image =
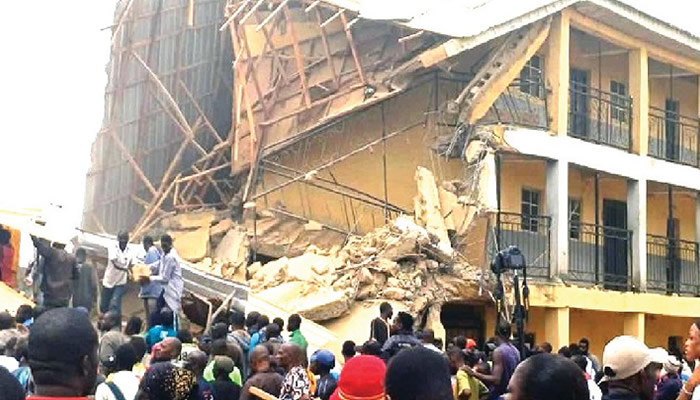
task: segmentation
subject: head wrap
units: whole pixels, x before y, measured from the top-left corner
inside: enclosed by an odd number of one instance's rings
[[[142,390],[148,394],[150,400],[187,400],[191,398],[196,386],[196,378],[194,374],[188,370],[177,367],[171,363],[167,362],[162,362],[154,365],[147,371],[141,383]]]

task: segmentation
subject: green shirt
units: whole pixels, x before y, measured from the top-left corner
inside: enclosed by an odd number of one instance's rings
[[[204,370],[203,375],[205,381],[209,382],[213,382],[215,379],[213,371],[214,367],[214,359],[207,364]],[[240,387],[242,387],[242,378],[239,368],[234,366],[234,370],[229,374],[229,377],[232,382],[236,384]]]
[[[290,336],[289,342],[298,345],[305,353],[307,350],[308,346],[308,342],[298,328],[297,330],[293,331]]]

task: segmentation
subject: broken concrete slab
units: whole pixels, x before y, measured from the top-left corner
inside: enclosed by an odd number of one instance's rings
[[[433,174],[427,169],[422,167],[418,167],[415,175],[415,179],[418,187],[418,194],[415,199],[415,216],[416,222],[425,227],[427,231],[437,236],[439,240],[439,247],[446,252],[450,252],[451,246],[444,218],[441,212],[439,195],[437,185]]]
[[[209,227],[208,226],[189,231],[171,231],[170,234],[173,239],[173,245],[179,256],[185,260],[192,262],[196,262],[205,258],[209,252]]]
[[[174,231],[195,229],[199,229],[203,227],[209,228],[219,215],[215,209],[204,209],[202,210],[186,213],[177,214],[163,219],[160,224],[163,229],[167,231]]]
[[[226,233],[236,225],[234,221],[230,218],[226,218],[213,225],[210,229],[210,235],[213,236],[222,235]]]
[[[214,253],[214,259],[224,263],[229,263],[235,266],[246,265],[248,260],[250,244],[246,230],[242,227],[236,227],[228,231],[217,247]]]

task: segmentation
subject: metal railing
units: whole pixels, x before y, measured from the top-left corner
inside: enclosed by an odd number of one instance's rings
[[[700,166],[700,153],[699,149],[700,143],[698,136],[700,132],[700,119],[686,116],[680,114],[675,112],[650,106],[649,111],[649,155],[658,158],[678,163],[695,166]]]
[[[574,281],[586,282],[596,284],[601,284],[608,289],[625,291],[631,289],[632,243],[632,231],[624,229],[592,224],[588,224],[575,221],[569,221],[570,231],[577,232],[578,238],[569,238],[569,263],[568,278]]]
[[[526,64],[523,68],[523,73],[510,84],[496,100],[487,113],[479,122],[483,124],[492,123],[508,124],[548,130],[548,114],[546,94],[546,87],[542,71]]]
[[[498,248],[503,249],[509,246],[513,245],[519,248],[525,257],[527,264],[527,274],[532,277],[549,278],[550,274],[550,236],[551,218],[547,216],[531,216],[514,213],[504,212],[498,213],[497,233]]]
[[[605,145],[630,151],[632,142],[632,97],[607,92],[574,82],[570,82],[568,132],[570,136]]]
[[[698,243],[690,241],[669,238],[656,235],[647,235],[647,289],[651,291],[692,295],[700,295],[700,267],[698,255]]]

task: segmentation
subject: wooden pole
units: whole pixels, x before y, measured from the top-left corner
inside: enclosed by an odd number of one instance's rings
[[[128,162],[131,166],[137,175],[143,182],[147,188],[155,197],[156,193],[155,189],[138,164],[134,159],[126,147],[123,143],[114,132],[113,130],[107,128],[107,131],[119,148],[122,153],[126,156]]]
[[[328,40],[327,33],[325,27],[321,26],[321,16],[320,12],[317,7],[315,10],[316,18],[317,22],[319,25],[324,52],[327,60],[328,66],[332,73],[333,79],[336,85],[336,89],[340,87],[340,83],[338,75],[337,75],[333,60],[333,57]]]
[[[306,77],[304,65],[304,61],[293,20],[288,6],[285,6],[284,11],[285,19],[286,19],[289,31],[292,41],[294,56],[299,73],[301,86],[302,92],[303,90],[304,101],[307,108],[311,105],[311,100]]]
[[[356,47],[354,41],[351,29],[343,12],[341,12],[340,17],[343,24],[346,35],[347,40],[348,40],[354,62],[361,81],[364,84],[366,84],[366,80]]]

